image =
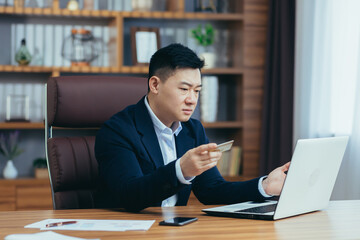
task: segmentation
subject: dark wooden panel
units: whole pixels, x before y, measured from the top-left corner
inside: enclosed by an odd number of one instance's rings
[[[259,110],[261,111],[263,107],[263,90],[261,89],[247,89],[244,93],[243,105],[244,111],[251,110]]]
[[[243,131],[243,175],[247,177],[257,177],[258,173],[259,155],[261,138],[261,125],[263,106],[264,68],[265,70],[266,48],[266,44],[268,15],[268,0],[244,0],[244,14],[245,18],[244,23],[244,54],[243,67],[244,71],[243,84],[243,117],[242,121],[244,126]]]
[[[246,91],[249,89],[258,88],[263,89],[264,85],[264,69],[262,68],[253,68],[247,67],[244,72],[244,73],[246,77],[244,81],[243,82],[244,91]]]
[[[249,150],[254,151],[258,151],[260,150],[261,136],[261,131],[258,130],[260,129],[249,129],[246,131],[244,131],[244,136],[243,149],[245,152]]]
[[[261,26],[267,26],[268,18],[268,1],[266,0],[245,0],[244,3],[244,10],[245,20],[246,26],[254,26],[252,27]]]
[[[256,129],[260,130],[260,129],[262,126],[262,111],[256,110],[248,110],[244,112],[244,117],[245,121],[243,123],[244,128],[249,129]]]
[[[244,53],[244,67],[263,67],[265,63],[265,58],[266,36],[266,28],[245,28],[244,39],[244,46],[245,44]]]
[[[0,210],[15,210],[15,187],[13,186],[7,186],[3,185],[1,186],[0,187]]]
[[[246,169],[246,173],[244,170],[243,175],[245,177],[251,177],[249,178],[257,177],[259,173],[259,152],[257,151],[245,151],[244,154],[243,169]]]
[[[52,199],[50,186],[41,186],[27,187],[23,187],[19,186],[16,190],[17,195],[16,202],[16,206],[17,210],[39,209],[52,209]]]
[[[254,150],[259,151],[260,149],[261,133],[261,127],[262,107],[263,89],[248,89],[243,93],[245,94],[244,99],[245,97],[244,104],[244,113],[243,111],[244,117],[243,124],[244,128],[243,135],[243,147],[244,151],[250,150]]]

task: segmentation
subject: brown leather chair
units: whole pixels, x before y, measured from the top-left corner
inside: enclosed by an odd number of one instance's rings
[[[47,83],[47,111],[45,123],[46,152],[51,186],[54,209],[65,209],[94,208],[94,195],[97,187],[98,171],[94,151],[95,136],[64,136],[69,130],[64,131],[60,129],[56,131],[56,137],[53,136],[53,127],[67,128],[72,129],[97,128],[114,114],[120,111],[129,105],[137,103],[141,97],[145,95],[147,91],[147,82],[146,78],[130,77],[98,76],[62,76],[50,78]]]

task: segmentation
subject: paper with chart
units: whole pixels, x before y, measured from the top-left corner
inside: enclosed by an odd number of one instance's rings
[[[40,228],[40,230],[71,230],[92,231],[117,231],[142,230],[147,231],[151,227],[155,220],[107,220],[85,219],[47,219],[32,224],[26,225],[25,228]],[[77,221],[73,224],[51,227],[46,227],[47,224],[61,222],[67,222],[70,221]]]

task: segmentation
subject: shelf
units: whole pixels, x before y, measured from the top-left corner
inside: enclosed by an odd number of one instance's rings
[[[58,67],[36,66],[27,66],[5,65],[0,65],[0,72],[27,72],[42,73],[63,72],[73,72],[94,73],[113,73],[120,72],[118,68],[114,67],[91,67],[87,66],[83,67],[76,66],[68,67]]]
[[[243,74],[243,69],[241,68],[215,68],[207,69],[209,68],[204,68],[200,71],[204,74],[208,74],[227,75],[239,75]],[[124,73],[140,73],[147,74],[148,72],[148,66],[125,66],[121,67],[119,72]]]
[[[49,178],[26,178],[8,179],[0,178],[0,185],[3,185],[5,182],[7,186],[12,185],[18,185],[31,186],[35,184],[36,185],[49,185]]]
[[[2,6],[0,9],[0,14],[30,15],[49,16],[58,16],[81,17],[89,17],[110,18],[118,16],[126,18],[141,18],[164,19],[183,19],[214,20],[237,21],[242,21],[244,18],[243,14],[233,13],[209,13],[187,12],[171,12],[167,11],[163,12],[156,11],[152,12],[130,11],[132,12],[119,11],[97,10],[77,10],[71,11],[67,9],[43,8],[24,8],[6,7]]]
[[[71,11],[67,9],[63,9],[43,8],[26,8],[4,7],[0,7],[0,14],[5,14],[26,15],[51,16],[63,16],[84,17],[92,17],[109,18],[114,17],[117,15],[117,11],[97,10],[79,10]]]
[[[204,128],[242,128],[243,126],[242,122],[238,121],[226,121],[222,122],[215,122],[211,123],[207,122],[202,122]]]
[[[20,122],[22,123],[16,122],[2,122],[4,123],[0,123],[0,129],[44,129],[44,123],[40,122],[39,123],[33,122],[28,123]],[[206,128],[242,128],[242,122],[236,121],[230,122],[232,121],[226,121],[222,122],[218,122],[210,123],[204,122],[202,123],[205,129]],[[56,129],[60,129],[62,128],[58,128]]]
[[[157,19],[155,18],[162,19],[181,19],[202,20],[213,20],[236,21],[242,21],[244,18],[242,14],[224,13],[208,13],[186,12],[143,12],[133,11],[131,12],[120,12],[120,15],[126,18],[148,18]]]
[[[243,74],[243,69],[241,68],[213,68],[209,69],[205,68],[200,71],[204,74],[209,74],[226,75],[239,75]]]
[[[27,129],[40,130],[44,130],[45,126],[44,123],[40,122],[36,123],[37,122],[29,122],[31,123],[25,122],[4,122],[0,123],[0,129],[4,130],[5,129],[21,129],[25,130]],[[70,128],[54,127],[54,129],[60,129],[58,130],[65,129],[88,130],[99,129],[97,128]]]
[[[36,123],[36,122],[2,122],[4,123],[0,123],[0,129],[44,129],[44,123],[40,122]]]
[[[107,67],[89,66],[81,67],[77,66],[65,67],[58,67],[36,66],[27,66],[5,65],[0,65],[0,72],[21,72],[46,73],[59,72],[82,73],[121,73],[144,74],[148,74],[148,66],[124,66],[119,68],[115,67]],[[234,75],[238,75],[243,74],[242,68],[215,68],[211,69],[202,69],[202,73],[205,74]]]

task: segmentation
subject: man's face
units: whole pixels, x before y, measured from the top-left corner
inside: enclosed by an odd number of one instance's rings
[[[152,109],[156,115],[165,125],[169,127],[176,121],[180,121],[184,122],[189,120],[195,109],[201,88],[201,75],[199,69],[186,68],[176,70],[175,74],[171,76],[165,81],[158,81],[156,89],[151,91],[151,93],[154,97],[149,99],[153,99],[154,101],[149,101]]]

